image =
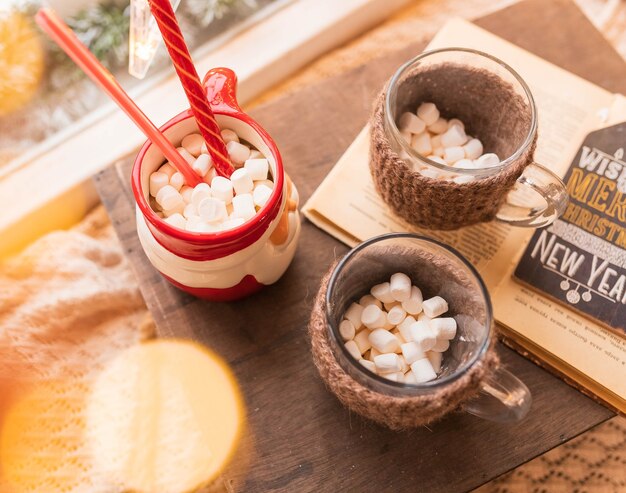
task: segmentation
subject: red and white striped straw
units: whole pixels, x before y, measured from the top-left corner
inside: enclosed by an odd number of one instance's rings
[[[187,97],[201,133],[206,142],[207,148],[213,160],[214,166],[220,175],[230,177],[234,169],[229,159],[225,144],[221,136],[219,127],[207,100],[205,92],[190,55],[189,51],[182,34],[172,6],[170,0],[149,0],[151,10],[159,28],[175,68]]]

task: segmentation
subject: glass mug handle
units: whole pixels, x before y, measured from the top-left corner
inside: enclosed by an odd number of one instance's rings
[[[523,173],[518,179],[514,187],[508,194],[504,203],[496,215],[497,220],[516,226],[537,228],[547,226],[556,220],[565,210],[569,199],[566,187],[560,178],[542,165],[534,162],[527,166]]]
[[[527,415],[530,409],[532,401],[532,396],[529,389],[522,381],[507,370],[500,367],[482,383],[479,395],[465,404],[463,408],[466,412],[484,419],[501,423],[511,423],[519,421]]]

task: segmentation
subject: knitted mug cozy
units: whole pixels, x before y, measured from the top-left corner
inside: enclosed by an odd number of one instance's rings
[[[322,379],[333,394],[349,409],[393,430],[403,430],[429,424],[441,418],[478,394],[482,382],[493,373],[500,362],[495,350],[495,337],[491,339],[487,350],[482,357],[454,381],[427,394],[404,396],[389,395],[374,390],[356,380],[343,368],[335,356],[329,334],[330,329],[326,317],[326,295],[329,279],[334,267],[322,279],[320,288],[315,300],[308,328],[314,362]]]
[[[532,162],[537,136],[536,131],[530,145],[523,147],[532,125],[531,108],[515,91],[512,85],[491,72],[453,63],[447,63],[414,70],[398,82],[393,110],[397,116],[406,111],[414,112],[420,102],[434,102],[446,118],[458,118],[465,123],[468,134],[477,136],[483,143],[486,152],[493,152],[502,158],[514,155],[519,148],[523,150],[510,164],[496,174],[461,184],[449,180],[429,178],[413,170],[411,166],[397,154],[398,145],[385,122],[385,101],[389,83],[377,99],[371,119],[370,169],[377,191],[396,214],[415,226],[443,230],[449,230],[494,219],[506,196],[526,167]]]

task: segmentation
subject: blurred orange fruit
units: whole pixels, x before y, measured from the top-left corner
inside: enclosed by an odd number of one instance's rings
[[[14,111],[21,108],[30,101],[36,93],[43,75],[44,67],[44,53],[40,38],[30,19],[18,12],[0,13],[0,116]]]

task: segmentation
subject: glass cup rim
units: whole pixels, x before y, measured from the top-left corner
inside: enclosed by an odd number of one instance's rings
[[[404,151],[410,156],[443,171],[474,176],[487,176],[495,174],[508,166],[520,157],[532,143],[537,130],[537,112],[535,100],[527,83],[509,64],[494,56],[476,49],[460,47],[448,47],[424,51],[399,67],[389,81],[385,95],[384,106],[384,120],[387,127],[391,129],[394,136]],[[390,95],[397,86],[400,79],[410,68],[420,61],[430,56],[445,53],[460,53],[458,52],[470,54],[485,58],[501,66],[515,78],[522,88],[529,103],[531,114],[531,124],[527,135],[523,143],[517,147],[516,151],[496,166],[480,169],[455,168],[429,159],[415,151],[400,135],[400,131],[391,115],[391,106]]]
[[[330,276],[325,297],[325,314],[328,331],[334,342],[345,355],[347,360],[356,370],[382,384],[388,386],[390,390],[435,390],[459,379],[485,355],[489,346],[493,327],[493,311],[490,297],[484,281],[474,266],[457,250],[437,240],[424,236],[412,233],[387,233],[367,239],[353,248],[338,262]],[[339,275],[354,256],[363,250],[379,242],[393,239],[408,239],[431,244],[446,251],[454,256],[461,264],[467,268],[477,281],[484,299],[487,316],[487,331],[479,349],[472,358],[453,373],[442,378],[419,384],[409,384],[389,380],[371,372],[364,367],[349,353],[339,335],[338,330],[331,322],[332,316],[330,311],[332,291]]]

